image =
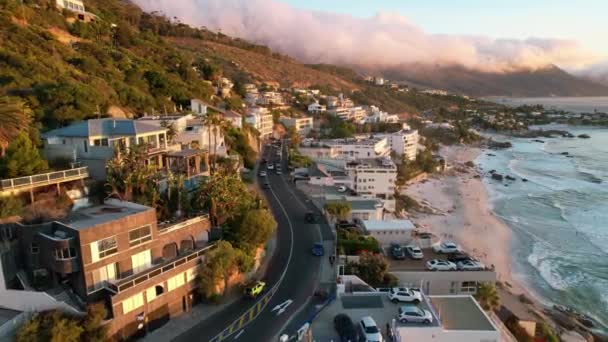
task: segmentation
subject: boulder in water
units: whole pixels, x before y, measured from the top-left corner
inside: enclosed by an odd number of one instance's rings
[[[587,134],[581,134],[577,136],[579,137],[577,138],[586,139],[592,138]]]
[[[514,181],[517,179],[509,175],[508,174],[505,178],[508,180],[513,181]]]
[[[503,176],[500,174],[496,173],[492,173],[492,179],[501,181],[503,180]]]

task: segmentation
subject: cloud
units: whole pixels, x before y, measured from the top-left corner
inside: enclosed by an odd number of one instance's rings
[[[279,52],[291,55],[306,63],[324,63],[354,65],[369,67],[392,67],[410,64],[459,65],[473,69],[487,71],[503,71],[524,68],[538,68],[553,64],[569,69],[580,69],[598,60],[597,56],[584,52],[576,41],[532,38],[524,40],[504,39],[493,39],[488,37],[438,34],[429,34],[405,17],[394,13],[379,12],[371,18],[358,18],[348,15],[298,9],[276,0],[133,0],[144,9],[160,11],[171,17],[176,16],[183,22],[197,26],[205,26],[211,29],[221,29],[223,33],[266,45]]]

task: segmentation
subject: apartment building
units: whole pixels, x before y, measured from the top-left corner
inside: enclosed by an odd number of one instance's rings
[[[275,105],[280,106],[285,104],[285,101],[282,94],[279,92],[270,91],[266,91],[266,92],[259,93],[256,102],[258,105],[262,105],[266,106]]]
[[[391,133],[387,133],[375,134],[376,137],[382,138],[386,138],[391,149],[393,151],[399,156],[405,156],[409,160],[415,160],[417,153],[418,149],[418,145],[419,135],[417,130],[412,130],[407,127],[397,132]]]
[[[395,201],[394,197],[395,189],[395,183],[397,175],[397,166],[388,158],[374,158],[372,159],[358,159],[354,161],[347,162],[345,166],[345,170],[348,176],[353,179],[354,189],[359,196],[366,198],[376,198],[382,200],[384,204],[384,208],[388,211],[395,212]]]
[[[294,127],[297,133],[298,133],[302,136],[306,136],[313,129],[314,119],[311,117],[301,117],[297,118],[281,117],[280,121],[286,128]]]
[[[128,148],[138,145],[143,145],[147,146],[148,156],[147,163],[160,168],[164,167],[165,156],[169,149],[169,144],[167,136],[168,128],[138,120],[105,118],[106,119],[93,119],[74,123],[68,126],[50,131],[42,135],[44,144],[43,152],[47,159],[51,160],[60,158],[78,162],[88,167],[90,176],[98,180],[106,180],[106,162],[114,157],[116,150]]]
[[[265,108],[261,107],[254,107],[249,109],[247,114],[244,120],[260,132],[260,137],[263,139],[267,138],[271,136],[273,132],[273,117],[271,113]]]
[[[399,119],[398,115],[394,114],[388,114],[387,112],[381,111],[377,106],[371,106],[369,115],[365,118],[365,122],[370,123],[398,123]]]
[[[190,310],[195,299],[195,278],[201,263],[201,258],[213,245],[209,243],[208,234],[210,225],[206,215],[187,218],[173,222],[157,223],[155,208],[112,199],[102,204],[75,211],[64,220],[29,226],[14,224],[1,226],[3,231],[9,230],[18,250],[12,254],[15,260],[2,259],[2,272],[7,284],[23,283],[18,288],[36,287],[37,291],[55,293],[57,288],[69,290],[73,304],[83,310],[87,304],[100,302],[104,303],[109,313],[108,334],[114,339],[126,339],[144,331],[149,331],[159,327],[170,318]],[[36,292],[11,290],[12,297],[25,296]],[[25,272],[26,278],[18,277],[18,272]],[[5,265],[17,265],[11,268]]]

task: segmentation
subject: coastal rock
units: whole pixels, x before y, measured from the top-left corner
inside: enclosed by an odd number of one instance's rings
[[[489,153],[488,152],[487,156],[491,156],[492,157],[497,156],[495,154]]]
[[[497,171],[493,169],[493,170],[488,171],[490,172],[488,173],[493,174]]]
[[[578,135],[578,138],[584,139],[588,139],[591,138],[590,135],[586,134],[582,134]]]
[[[573,138],[575,137],[572,133],[568,132],[564,132],[566,133],[562,134],[562,137],[569,138]]]
[[[539,139],[535,139],[531,141],[534,141],[532,142],[545,143],[545,141]]]
[[[524,178],[521,180],[524,182],[528,182],[528,179]]]
[[[496,173],[492,173],[491,179],[492,177],[492,179],[502,181],[504,177],[503,176],[503,175]]]
[[[569,155],[569,152],[562,152],[561,155],[565,155],[565,156]]]
[[[508,180],[513,181],[514,181],[517,179],[509,175],[508,174],[505,178]]]
[[[488,148],[491,149],[497,150],[500,149],[507,149],[512,147],[512,143],[510,142],[500,142],[492,140],[489,140],[488,143]]]

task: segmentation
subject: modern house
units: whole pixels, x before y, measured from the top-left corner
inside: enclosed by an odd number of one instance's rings
[[[363,228],[367,234],[375,238],[381,245],[386,246],[396,242],[401,245],[405,245],[412,240],[412,234],[415,228],[414,224],[409,219],[380,220],[371,218],[360,221]]]
[[[165,157],[170,148],[167,135],[168,129],[139,120],[105,118],[107,119],[94,119],[77,122],[65,127],[52,130],[43,134],[44,146],[43,152],[47,159],[51,160],[60,158],[74,162],[78,162],[88,167],[88,171],[91,177],[98,180],[104,180],[106,176],[106,162],[115,156],[115,151],[132,147],[138,145],[146,145],[148,157],[146,162],[159,168],[163,168],[165,164]]]
[[[356,138],[338,139],[320,140],[315,143],[335,148],[338,159],[349,160],[354,160],[366,158],[373,158],[390,157],[390,147],[386,138],[377,137],[375,138]],[[304,146],[309,145],[313,145],[314,141],[305,141],[301,144]]]
[[[417,156],[419,135],[417,130],[412,130],[408,127],[397,132],[391,133],[386,133],[376,134],[373,136],[381,138],[386,138],[391,149],[393,151],[399,156],[405,156],[409,160],[415,160]]]
[[[201,100],[197,99],[191,99],[191,109],[194,114],[201,116],[207,116],[208,104]]]
[[[260,138],[264,139],[268,138],[272,135],[274,123],[272,114],[265,108],[261,107],[254,107],[250,108],[245,118],[245,121],[256,129],[260,134]]]
[[[370,123],[399,123],[399,116],[395,114],[388,114],[387,112],[381,111],[377,106],[370,106],[370,114],[365,118],[365,122]]]
[[[85,13],[85,7],[83,1],[79,0],[57,0],[56,2],[56,6],[60,9],[64,9],[75,12],[81,13]]]
[[[395,189],[395,183],[397,175],[397,168],[393,162],[388,158],[375,158],[373,159],[359,159],[352,161],[346,163],[345,171],[350,178],[353,179],[355,192],[360,196],[366,198],[376,198],[382,200],[387,211],[395,212],[395,201],[394,197]]]
[[[88,304],[101,302],[105,305],[109,314],[108,333],[114,339],[125,339],[145,331],[150,331],[163,325],[168,319],[190,310],[195,299],[195,278],[204,255],[213,245],[209,243],[208,233],[210,227],[207,215],[195,216],[171,222],[157,223],[155,208],[112,199],[104,203],[75,211],[63,220],[34,225],[8,224],[0,226],[4,246],[10,246],[2,255],[1,272],[4,283],[0,290],[0,298],[7,298],[1,305],[10,309],[39,311],[45,309],[71,307],[82,312]]]
[[[298,133],[302,136],[308,135],[313,128],[313,124],[314,122],[312,117],[299,117],[297,118],[281,117],[279,121],[287,128],[294,127],[297,133]]]

